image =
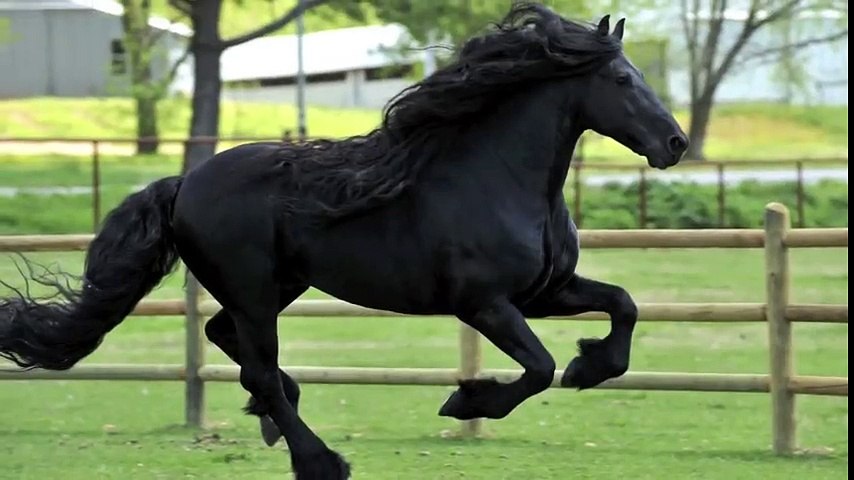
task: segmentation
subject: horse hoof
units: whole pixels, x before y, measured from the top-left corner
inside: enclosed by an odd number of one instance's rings
[[[439,416],[450,417],[462,420],[466,420],[476,418],[476,414],[470,406],[470,401],[467,401],[463,394],[457,389],[446,401],[439,410]]]
[[[501,384],[493,378],[487,379],[467,379],[459,382],[460,387],[452,394],[439,410],[439,416],[451,417],[460,420],[469,420],[482,417],[496,419],[504,417],[508,412],[499,411],[495,408],[498,404],[495,397],[496,392],[501,388]]]
[[[273,447],[282,436],[278,427],[269,415],[265,415],[259,418],[260,428],[262,437],[267,446]]]
[[[584,372],[588,370],[583,367],[585,361],[582,356],[578,356],[571,361],[565,370],[561,378],[561,386],[565,388],[577,388],[579,391],[590,387],[591,381],[586,376]]]
[[[326,448],[319,452],[292,458],[292,464],[294,475],[296,480],[346,480],[350,478],[350,465],[339,454],[332,450]]]

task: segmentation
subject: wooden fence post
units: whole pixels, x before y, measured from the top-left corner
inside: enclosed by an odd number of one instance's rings
[[[769,332],[770,370],[770,391],[772,402],[772,417],[773,451],[777,454],[793,454],[796,444],[795,397],[788,386],[793,375],[792,342],[791,325],[785,316],[789,293],[789,279],[788,250],[784,243],[790,224],[789,211],[784,205],[777,203],[769,203],[765,210],[765,239],[766,281],[766,316]]]
[[[581,228],[583,220],[582,217],[582,191],[581,193],[582,184],[581,179],[583,164],[579,162],[574,169],[573,184],[574,188],[573,215],[573,219],[577,227]]]
[[[92,196],[93,218],[93,233],[98,233],[100,229],[101,213],[101,186],[100,159],[99,142],[96,140],[92,142]]]
[[[803,162],[799,160],[796,164],[797,179],[796,188],[796,197],[797,219],[797,225],[800,229],[805,227],[805,212],[804,205],[805,201],[804,182]]]
[[[725,213],[726,205],[725,196],[726,188],[724,172],[724,164],[720,162],[717,166],[718,186],[717,198],[718,206],[718,228],[725,228]]]
[[[461,377],[466,379],[471,378],[475,378],[479,372],[481,367],[481,353],[480,334],[474,329],[467,325],[462,324],[460,334],[460,343],[461,365],[460,369]],[[470,438],[478,436],[481,433],[482,419],[473,419],[469,420],[461,421],[461,436],[465,438]]]
[[[639,186],[638,184],[639,192],[639,210],[638,217],[640,229],[646,229],[647,219],[647,193],[646,170],[645,168],[639,168]]]
[[[199,376],[199,371],[204,364],[204,347],[205,343],[202,325],[202,316],[199,311],[200,286],[191,272],[187,269],[186,278],[186,323],[185,328],[186,332],[185,387],[185,421],[187,426],[198,428],[203,426],[204,420],[204,382]]]

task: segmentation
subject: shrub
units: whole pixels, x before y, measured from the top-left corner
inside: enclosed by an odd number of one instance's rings
[[[646,218],[643,227],[651,229],[674,228],[761,228],[764,208],[767,203],[774,202],[782,203],[790,209],[793,225],[798,226],[799,217],[797,203],[796,183],[792,182],[763,183],[751,181],[725,186],[724,224],[719,223],[718,187],[714,185],[653,181],[646,181]],[[593,229],[623,229],[640,227],[639,212],[640,199],[638,181],[627,184],[609,183],[600,187],[584,186],[581,193],[581,227]],[[825,180],[804,187],[803,212],[803,227],[848,227],[848,182]],[[566,196],[569,209],[574,212],[572,191],[568,191]]]

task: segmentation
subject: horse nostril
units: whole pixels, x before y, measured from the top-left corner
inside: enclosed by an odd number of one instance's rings
[[[680,154],[684,152],[687,148],[688,144],[687,140],[682,136],[678,135],[674,135],[669,138],[668,143],[668,148],[670,151],[670,153],[676,154]]]

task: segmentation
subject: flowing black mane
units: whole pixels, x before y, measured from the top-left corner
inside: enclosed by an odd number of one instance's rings
[[[378,206],[396,197],[412,184],[421,168],[432,159],[440,156],[461,125],[469,123],[512,91],[518,91],[521,86],[559,77],[584,75],[620,53],[622,45],[617,37],[599,34],[594,26],[566,20],[542,5],[518,2],[493,30],[466,42],[453,62],[421,81],[405,89],[390,101],[385,110],[382,124],[371,133],[338,141],[318,140],[282,146],[278,154],[289,170],[288,183],[300,190],[300,200],[286,199],[287,211],[309,210],[323,218],[339,218]]]

